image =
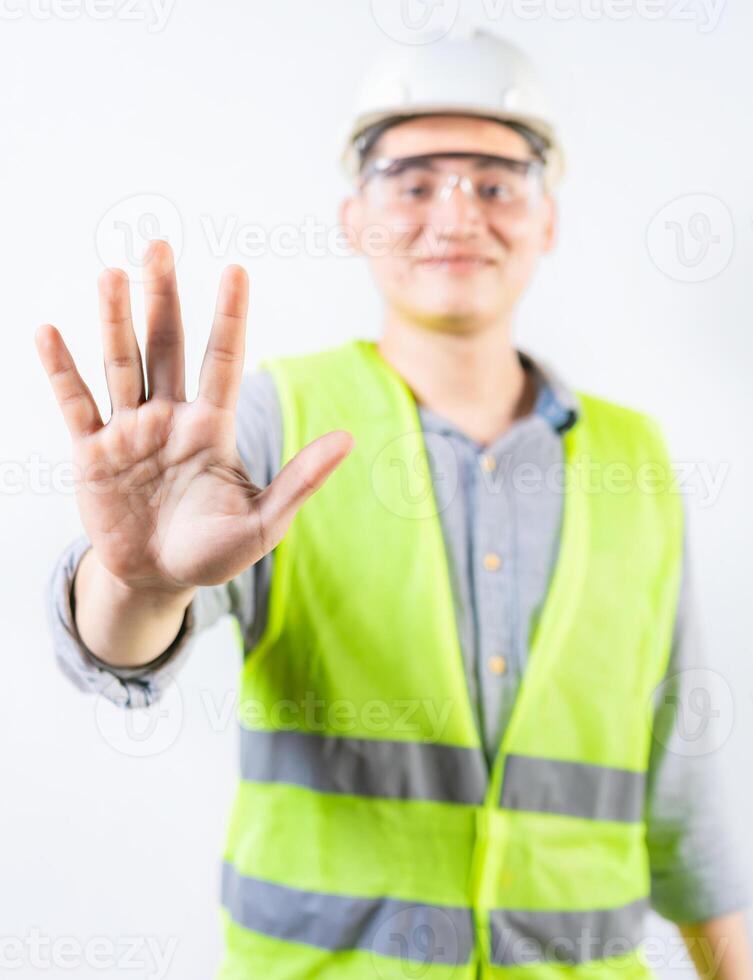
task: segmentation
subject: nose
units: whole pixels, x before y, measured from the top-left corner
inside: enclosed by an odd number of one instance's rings
[[[456,230],[475,230],[484,225],[484,212],[473,190],[473,186],[468,181],[456,178],[448,182],[432,203],[430,218],[432,223],[440,220],[444,227]]]

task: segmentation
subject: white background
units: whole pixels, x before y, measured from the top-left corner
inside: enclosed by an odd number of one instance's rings
[[[96,277],[104,263],[127,265],[122,221],[154,208],[174,238],[176,214],[183,246],[178,268],[187,337],[189,397],[193,397],[220,270],[228,262],[243,261],[253,280],[247,369],[269,353],[318,349],[354,335],[378,335],[379,300],[361,260],[329,254],[244,256],[232,231],[253,224],[268,230],[311,220],[332,229],[345,184],[336,167],[337,140],[359,72],[376,49],[410,40],[391,2],[378,3],[375,16],[367,0],[255,3],[176,1],[159,31],[151,8],[132,21],[127,11],[100,4],[100,19],[74,0],[48,17],[52,0],[0,2],[0,193],[2,493],[0,497],[2,654],[0,696],[0,936],[71,938],[91,952],[94,938],[104,938],[99,959],[123,957],[130,937],[152,937],[171,962],[159,974],[142,947],[131,952],[147,964],[132,975],[202,980],[211,974],[219,958],[218,869],[235,775],[235,732],[229,714],[240,663],[228,620],[202,636],[160,719],[161,733],[144,759],[125,754],[124,712],[76,690],[55,667],[42,601],[46,580],[60,550],[81,529],[73,495],[47,478],[24,475],[41,462],[60,475],[69,454],[69,439],[33,345],[33,329],[43,321],[59,326],[103,409],[108,410],[97,319]],[[691,513],[691,537],[709,655],[734,708],[724,707],[719,752],[731,776],[733,810],[751,823],[750,754],[753,719],[750,486],[753,469],[752,219],[753,83],[750,55],[753,13],[745,0],[710,7],[672,0],[646,8],[636,0],[513,4],[464,2],[457,23],[483,23],[525,46],[554,90],[571,169],[560,193],[561,230],[558,251],[546,259],[518,317],[515,340],[551,362],[573,384],[656,414],[666,430],[675,459],[694,463],[698,488]],[[74,954],[48,976],[109,977],[127,969],[96,968]],[[727,475],[712,500],[703,488],[702,466]],[[436,3],[430,27],[445,23],[458,5]],[[30,979],[44,971],[26,956],[13,976]],[[219,249],[208,229],[231,231],[230,244]],[[665,968],[663,977],[690,977],[687,968]],[[651,923],[666,938],[673,927]]]

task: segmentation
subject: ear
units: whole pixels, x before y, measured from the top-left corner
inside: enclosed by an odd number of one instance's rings
[[[547,253],[552,251],[555,246],[558,227],[558,212],[557,203],[551,194],[545,194],[542,203],[543,215],[542,238],[542,252]]]
[[[350,195],[342,200],[339,209],[339,218],[340,224],[343,229],[349,246],[355,254],[363,254],[363,249],[361,244],[363,224],[363,205],[361,199],[354,195]]]

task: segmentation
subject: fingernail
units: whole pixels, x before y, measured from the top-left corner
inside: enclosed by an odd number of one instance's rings
[[[142,256],[142,263],[147,262],[152,256],[156,246],[158,240],[154,239],[147,242],[147,244]]]

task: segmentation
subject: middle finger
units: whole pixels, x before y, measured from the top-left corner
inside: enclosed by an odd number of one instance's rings
[[[184,339],[173,252],[167,241],[157,239],[151,242],[144,257],[144,286],[147,332],[146,361],[149,397],[156,396],[185,401],[185,380]]]

